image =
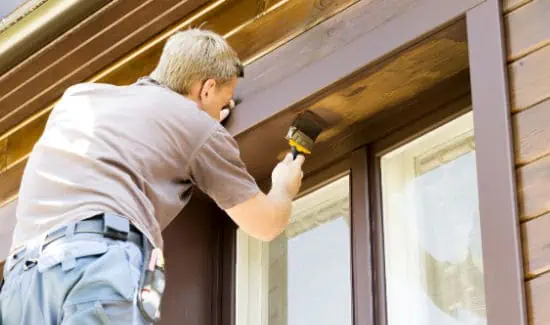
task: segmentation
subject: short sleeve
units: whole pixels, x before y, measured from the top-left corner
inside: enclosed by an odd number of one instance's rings
[[[222,209],[226,210],[246,201],[256,195],[260,190],[254,179],[248,172],[244,163],[241,158],[238,144],[232,136],[220,125],[215,127],[213,131],[203,144],[195,152],[189,163],[189,174],[194,184],[215,201]]]

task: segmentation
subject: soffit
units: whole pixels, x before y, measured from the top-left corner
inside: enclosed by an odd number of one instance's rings
[[[309,109],[321,116],[329,123],[329,128],[319,136],[314,151],[305,166],[307,173],[321,167],[321,161],[327,163],[326,156],[338,159],[338,153],[350,152],[359,141],[353,141],[354,137],[366,137],[370,131],[364,127],[373,116],[382,114],[386,110],[394,108],[402,108],[400,119],[405,119],[419,105],[414,105],[422,94],[426,105],[443,105],[447,100],[447,96],[461,97],[468,92],[468,52],[465,21],[459,20],[411,46],[380,61],[367,67],[298,103],[247,131],[237,135],[243,158],[256,178],[261,179],[269,178],[272,167],[289,149],[284,137],[294,118],[305,109]]]

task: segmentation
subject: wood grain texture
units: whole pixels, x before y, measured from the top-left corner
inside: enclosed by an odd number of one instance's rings
[[[11,168],[2,173],[0,184],[0,207],[7,201],[12,199],[18,194],[21,180],[23,173],[27,160],[23,160]]]
[[[503,0],[503,8],[504,12],[509,12],[514,10],[534,0]]]
[[[268,6],[262,5],[258,7],[260,3],[256,0],[235,0],[226,2],[201,16],[185,24],[187,16],[174,26],[176,30],[183,30],[190,27],[202,26],[203,28],[211,30],[223,35],[239,29],[243,25],[249,24],[261,17],[262,10],[268,10],[277,4],[286,2],[286,0],[271,1]],[[114,65],[105,69],[106,73],[99,73],[100,77],[92,78],[95,81],[123,85],[133,83],[139,77],[149,74],[155,67],[161,54],[166,38],[173,33],[169,33],[148,41],[143,44],[137,49],[129,53],[121,60],[124,64],[117,63]],[[270,15],[263,13],[266,17]]]
[[[543,48],[513,63],[509,67],[510,87],[512,106],[512,111],[515,112],[523,110],[543,101],[550,98],[550,45]]]
[[[17,87],[9,87],[9,85],[20,85],[33,78],[43,70],[47,70],[49,66],[61,59],[66,54],[82,45],[83,41],[91,38],[100,31],[108,27],[127,12],[131,12],[140,5],[137,1],[132,3],[121,1],[116,1],[106,6],[95,14],[91,16],[76,29],[60,37],[44,48],[34,54],[19,65],[14,67],[7,73],[0,75],[0,98],[2,98]],[[72,62],[64,62],[66,65],[71,66]]]
[[[546,325],[550,324],[550,308],[548,308],[548,301],[550,301],[550,272],[526,282],[526,291],[528,307],[529,323],[531,325]]]
[[[393,57],[388,58],[366,68],[326,89],[322,92],[305,100],[259,125],[261,126],[237,135],[243,158],[256,178],[261,179],[269,175],[271,166],[284,155],[287,145],[277,137],[261,137],[253,134],[262,133],[261,129],[270,130],[270,134],[284,134],[297,114],[307,108],[315,112],[329,122],[329,128],[321,134],[316,143],[316,148],[324,157],[330,151],[332,159],[354,148],[366,126],[361,126],[362,122],[382,111],[416,99],[418,95],[467,68],[467,48],[463,35],[463,22],[458,22],[453,26],[440,32]],[[325,159],[314,154],[314,158],[308,160],[307,168],[320,167],[320,163],[328,163]],[[454,90],[464,90],[455,84],[455,89],[448,94],[455,94]],[[404,105],[403,110],[405,115],[409,106]],[[431,99],[433,103],[443,98]],[[467,74],[461,80],[468,80]]]
[[[326,6],[310,0],[305,1],[281,2],[281,0],[270,2],[267,10],[278,3],[283,3],[271,12],[258,16],[257,0],[244,0],[231,2],[203,16],[199,20],[183,26],[180,29],[199,24],[205,23],[204,27],[211,29],[221,34],[228,34],[241,25],[245,26],[228,36],[229,43],[235,46],[241,58],[248,59],[255,55],[300,33],[340,11],[354,2],[349,0],[342,0],[330,2]],[[103,75],[94,81],[117,84],[128,84],[133,82],[141,76],[149,74],[155,66],[160,56],[164,42],[159,42],[156,46],[152,47],[135,57],[126,64]],[[7,154],[8,165],[27,155],[43,130],[47,117],[46,113],[13,134],[9,136]],[[280,20],[285,20],[289,22],[281,29]],[[233,20],[229,17],[238,17]]]
[[[172,0],[168,1],[144,1],[138,9],[130,13],[107,28],[95,34],[89,39],[81,40],[81,44],[69,52],[57,54],[64,59],[58,61],[52,66],[37,72],[35,76],[16,86],[10,85],[11,91],[0,99],[0,134],[5,132],[54,101],[62,94],[64,90],[73,84],[84,80],[90,77],[96,72],[159,32],[171,22],[176,20],[203,4],[207,0],[192,0],[181,2]],[[80,63],[75,66],[76,62]]]
[[[529,221],[522,224],[522,232],[524,257],[525,277],[531,278],[546,272],[550,270],[550,214],[544,214],[544,215]]]
[[[550,156],[547,156],[517,169],[517,182],[518,188],[519,210],[520,219],[524,221],[543,214],[550,211],[550,200],[548,199],[550,191]]]
[[[454,22],[468,10],[478,4],[478,0],[454,2],[448,1],[417,0],[402,7],[402,1],[389,1],[361,2],[337,16],[316,27],[271,53],[259,62],[250,66],[248,71],[256,77],[243,80],[236,93],[244,99],[226,125],[232,134],[239,134],[256,126],[252,121],[263,121],[273,117],[282,111],[294,105],[304,105],[303,101],[314,93],[327,91],[335,81],[344,79],[348,76],[362,69],[367,65],[372,65],[411,45],[449,23]],[[386,14],[382,21],[378,20],[375,5]],[[379,24],[371,30],[373,20]],[[286,60],[287,57],[299,58],[295,60]],[[264,88],[259,88],[257,84],[265,84]],[[275,78],[272,84],[266,85]],[[296,66],[293,61],[299,61]]]
[[[522,166],[547,155],[550,153],[550,99],[538,104],[533,107],[514,114],[512,119],[514,132],[514,137],[516,157],[516,164]]]
[[[428,38],[420,41],[399,57],[387,58],[354,75],[351,80],[338,84],[332,89],[317,96],[315,100],[324,100],[332,103],[330,107],[315,107],[318,112],[325,110],[325,117],[332,115],[341,125],[335,126],[338,130],[330,132],[326,136],[338,134],[347,145],[354,145],[353,141],[349,142],[341,131],[347,129],[343,125],[349,125],[367,117],[382,109],[412,98],[417,94],[433,86],[465,68],[467,64],[467,48],[465,40],[464,21],[460,21]],[[393,27],[386,27],[388,34],[392,28],[400,28],[402,25],[398,19],[399,13],[410,11],[412,13],[411,23],[417,20],[417,15],[425,14],[422,5],[426,5],[428,1],[420,0],[403,8],[401,0],[394,0],[393,5],[386,1],[376,2],[381,7],[372,7],[370,3],[362,2],[343,12],[337,17],[317,26],[293,41],[267,56],[252,64],[256,67],[270,65],[275,62],[278,67],[289,61],[287,57],[299,57],[307,47],[311,54],[306,56],[307,60],[301,60],[302,68],[319,59],[318,54],[324,51],[324,55],[329,55],[354,39],[344,37],[358,37],[357,27],[361,22],[369,24],[370,18],[377,17],[372,8],[381,8],[385,18],[374,19],[371,23],[388,24]],[[286,147],[279,137],[262,137],[268,141],[259,146],[245,139],[258,139],[254,134],[244,137],[237,136],[242,145],[243,155],[255,177],[261,179],[269,173],[271,164]],[[297,110],[290,110],[287,114],[273,121],[272,125],[263,127],[273,134],[284,134]],[[268,74],[260,69],[255,68],[252,73],[248,72],[247,84],[254,88],[254,83],[265,77],[269,79],[275,72]],[[297,74],[300,68],[287,70],[283,69],[278,70],[287,75]],[[375,27],[367,24],[367,31],[378,32]],[[301,108],[314,106],[315,102],[310,102]],[[330,92],[335,93],[335,100],[330,100]],[[258,147],[267,152],[258,155]],[[27,127],[39,128],[39,123],[31,125]],[[25,133],[26,127],[17,132]],[[321,51],[313,51],[321,45]],[[260,156],[269,158],[258,160]],[[361,15],[356,13],[361,8]],[[323,38],[330,34],[330,39]],[[365,80],[368,87],[363,87]],[[273,88],[268,86],[263,90]],[[400,41],[397,46],[404,44]],[[3,178],[0,174],[0,183]],[[390,46],[384,42],[385,47]],[[389,83],[390,87],[384,84]]]
[[[547,45],[550,44],[550,1],[544,0],[535,0],[505,16],[504,20],[506,28],[508,56],[508,61],[513,61]]]
[[[346,8],[359,0],[334,0],[330,1],[308,0],[290,1],[278,7],[268,14],[261,17],[253,22],[242,27],[238,32],[227,37],[228,41],[239,54],[240,58],[244,61],[249,61],[259,55],[264,54],[267,50],[275,48]]]

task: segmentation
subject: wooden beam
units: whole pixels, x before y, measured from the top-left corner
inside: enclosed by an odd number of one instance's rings
[[[505,23],[507,34],[508,61],[514,61],[531,53],[550,44],[550,30],[548,21],[550,20],[550,2],[546,0],[535,0],[505,16]]]
[[[525,302],[524,275],[519,224],[515,170],[510,109],[510,102],[502,10],[501,0],[488,0],[467,13],[468,40],[475,142],[478,193],[482,248],[486,314],[487,324],[504,324],[527,325],[527,319]]]
[[[409,45],[420,37],[459,17],[483,0],[452,1],[420,0],[409,2],[403,5],[404,0],[361,2],[354,6],[355,10],[347,11],[302,35],[273,52],[267,57],[249,66],[249,74],[254,77],[245,79],[241,84],[239,92],[244,100],[229,121],[228,128],[232,134],[237,135],[254,127],[261,121],[269,119],[287,108],[328,87],[333,83],[390,54]]]

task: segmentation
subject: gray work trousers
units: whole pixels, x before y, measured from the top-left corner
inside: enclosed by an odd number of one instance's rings
[[[143,255],[140,247],[131,242],[110,239],[98,234],[73,233],[52,242],[44,247],[39,240],[27,246],[21,251],[9,256],[5,264],[4,273],[5,282],[0,292],[0,325],[63,325],[76,324],[80,325],[97,324],[149,324],[143,318],[137,306],[137,294]]]

